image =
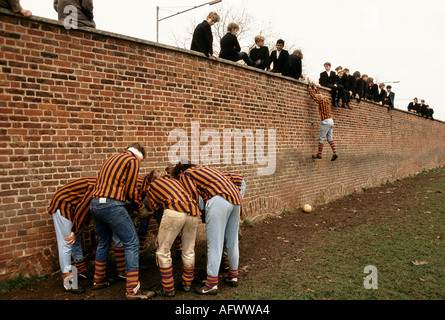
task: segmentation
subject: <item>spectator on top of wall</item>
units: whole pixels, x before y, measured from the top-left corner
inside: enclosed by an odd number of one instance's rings
[[[54,8],[58,14],[58,20],[63,22],[68,17],[73,20],[71,24],[74,29],[85,26],[86,27],[96,28],[93,11],[93,0],[54,0]],[[65,9],[68,6],[72,6],[76,8],[76,11]]]
[[[255,45],[250,51],[249,55],[250,59],[254,62],[254,67],[263,70],[265,69],[269,60],[269,51],[268,47],[264,45],[265,40],[264,36],[259,35],[255,37]]]
[[[409,112],[418,113],[419,109],[419,106],[417,97],[416,96],[413,100],[413,102],[410,102],[407,108]]]
[[[364,74],[363,77],[360,72],[361,71],[355,71],[353,74],[354,79],[355,77],[355,83],[353,95],[357,102],[360,103],[362,98],[363,100],[365,96],[365,82],[367,79],[367,75]],[[365,81],[365,77],[366,75],[366,79]]]
[[[349,105],[349,101],[347,93],[345,89],[345,80],[344,76],[345,74],[344,70],[340,68],[336,68],[337,73],[336,78],[336,84],[338,92],[336,97],[335,106],[342,106],[340,107],[351,109]],[[342,102],[340,104],[340,100],[341,98]]]
[[[11,10],[15,13],[20,13],[25,17],[29,17],[32,15],[31,11],[22,8],[20,4],[20,0],[0,0],[0,7],[5,8]]]
[[[222,38],[220,43],[221,47],[221,51],[219,55],[220,58],[228,60],[235,62],[242,60],[249,66],[255,65],[246,52],[241,52],[241,48],[236,35],[240,29],[238,24],[231,22],[227,27],[227,33]]]
[[[344,73],[345,82],[346,86],[345,87],[346,92],[349,96],[349,100],[353,98],[354,98],[354,94],[356,86],[356,80],[354,76],[350,74],[350,70],[347,68],[344,69],[345,75]]]
[[[280,39],[278,39],[276,45],[276,50],[272,51],[267,67],[268,71],[286,76],[289,74],[289,52],[283,48],[285,44],[284,40]],[[273,68],[270,68],[271,65],[273,65]]]
[[[425,117],[428,119],[429,118],[431,118],[431,120],[434,120],[433,116],[434,112],[433,108],[429,108],[431,107],[428,105],[426,105],[425,113]]]
[[[337,83],[337,81],[336,72],[331,70],[331,63],[327,61],[324,65],[325,71],[321,73],[320,72],[319,83],[320,85],[331,89],[331,96],[332,102],[335,107],[338,107],[337,98],[339,95],[339,89]]]
[[[220,16],[216,12],[212,11],[208,15],[206,19],[195,28],[193,35],[191,46],[191,50],[203,53],[206,57],[213,56],[213,37],[211,29],[211,26],[220,21]]]
[[[366,99],[372,101],[375,99],[378,94],[378,87],[374,82],[374,78],[372,77],[368,77],[366,89]]]
[[[385,89],[385,85],[384,83],[380,83],[378,86],[377,95],[374,96],[374,101],[380,104],[381,105],[383,105],[383,103],[387,96],[386,93]]]
[[[422,99],[420,105],[418,109],[418,114],[423,117],[424,115],[425,117],[426,106],[425,101],[426,100]]]
[[[384,101],[384,105],[388,105],[388,110],[393,110],[394,108],[395,94],[396,93],[392,92],[392,88],[389,84],[386,88],[387,90],[387,96]]]
[[[289,76],[298,80],[302,79],[302,64],[303,54],[301,50],[298,49],[293,51],[293,52],[289,57]]]

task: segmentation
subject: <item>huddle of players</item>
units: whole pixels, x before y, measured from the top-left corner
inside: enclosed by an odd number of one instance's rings
[[[205,223],[207,243],[207,277],[202,286],[193,290],[199,294],[218,294],[218,278],[223,252],[227,258],[228,275],[224,280],[232,286],[237,286],[239,257],[238,240],[239,221],[242,214],[242,198],[245,188],[244,177],[239,174],[224,172],[212,167],[179,163],[164,170],[155,169],[145,176],[139,174],[140,163],[146,156],[144,148],[135,142],[122,152],[114,155],[107,159],[102,166],[97,177],[87,177],[74,180],[59,189],[54,195],[47,212],[52,215],[57,239],[60,266],[65,290],[74,293],[83,293],[85,289],[74,285],[74,269],[80,278],[88,278],[88,273],[82,253],[81,244],[81,231],[93,217],[98,242],[96,250],[93,290],[109,287],[114,282],[107,277],[107,261],[111,243],[120,248],[125,260],[125,267],[120,276],[126,279],[126,290],[125,294],[127,299],[148,299],[156,295],[171,297],[175,296],[175,286],[170,249],[177,238],[181,234],[183,271],[179,288],[189,293],[194,278],[195,256],[194,248],[199,218]],[[161,273],[161,288],[155,292],[141,290],[139,279],[139,265],[140,251],[143,244],[140,240],[141,232],[137,230],[131,217],[135,215],[139,216],[140,224],[148,225],[148,221],[153,214],[157,219],[159,224],[157,239],[156,261]]]

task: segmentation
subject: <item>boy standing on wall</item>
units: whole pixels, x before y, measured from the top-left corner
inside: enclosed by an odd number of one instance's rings
[[[321,119],[320,128],[319,142],[318,147],[318,154],[311,156],[315,159],[321,159],[323,150],[325,137],[326,137],[333,151],[333,155],[331,161],[335,161],[338,157],[335,143],[333,139],[333,132],[334,122],[332,117],[331,104],[329,99],[325,98],[320,94],[319,89],[315,87],[315,84],[308,80],[308,90],[311,97],[316,101],[319,106],[319,111]]]

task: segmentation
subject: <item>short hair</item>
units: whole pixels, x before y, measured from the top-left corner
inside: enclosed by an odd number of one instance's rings
[[[284,40],[280,39],[278,40],[277,40],[276,44],[280,44],[284,45],[285,44]]]
[[[126,150],[129,150],[127,149],[133,148],[140,152],[142,155],[144,160],[146,157],[146,152],[144,148],[145,147],[143,147],[138,143],[133,143],[129,145]]]
[[[335,69],[335,71],[343,70],[343,67],[341,66],[337,66]]]
[[[379,86],[380,87],[385,87],[385,84],[384,83],[380,83]]]
[[[170,175],[171,175],[172,169],[173,171],[174,165],[170,163],[169,163],[165,169],[164,169],[167,174]]]
[[[388,89],[392,89],[392,86],[391,85],[387,85],[386,89],[387,88]]]
[[[180,162],[176,164],[172,170],[170,175],[174,178],[178,180],[183,172],[190,168],[195,167],[195,165],[194,164],[182,163]]]
[[[293,54],[298,55],[302,60],[303,58],[303,54],[301,50],[299,49],[297,49],[293,51]]]
[[[362,77],[363,78],[367,78],[370,77],[366,74],[363,74]]]
[[[153,182],[155,180],[163,177],[168,175],[164,169],[154,169],[147,174],[147,178],[149,182]]]
[[[354,77],[361,77],[361,75],[359,71],[355,71],[353,74]]]
[[[208,14],[207,19],[210,19],[216,23],[220,21],[220,16],[214,11],[213,11]]]
[[[265,39],[265,37],[261,35],[258,35],[254,38],[255,42],[256,43],[266,40]]]
[[[331,63],[330,62],[326,62],[325,61],[324,66],[331,66]]]
[[[239,30],[239,25],[233,22],[231,23],[229,23],[227,27],[227,31],[230,32],[234,30]]]

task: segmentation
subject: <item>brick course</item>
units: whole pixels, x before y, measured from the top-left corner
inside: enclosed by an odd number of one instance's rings
[[[316,152],[319,126],[317,106],[309,96],[303,83],[229,62],[205,59],[203,55],[142,40],[91,29],[67,30],[59,22],[37,17],[25,19],[0,10],[0,260],[0,281],[22,275],[47,274],[57,268],[55,239],[52,221],[46,211],[52,196],[59,187],[76,178],[95,175],[105,159],[135,141],[145,146],[149,159],[142,164],[141,173],[148,173],[152,168],[165,167],[169,163],[168,152],[177,141],[168,141],[169,134],[177,128],[187,134],[189,151],[192,147],[192,123],[198,122],[201,136],[208,129],[214,129],[220,138],[221,162],[217,167],[243,173],[248,184],[244,205],[248,220],[299,208],[305,203],[319,205],[356,191],[417,173],[423,170],[443,166],[445,161],[445,126],[443,122],[427,120],[400,110],[391,111],[370,102],[352,103],[353,110],[337,109],[333,110],[335,123],[334,136],[340,156],[338,161],[330,162],[330,148],[326,143],[323,160],[313,161],[310,154]],[[252,130],[256,139],[259,130],[264,130],[266,156],[269,129],[276,130],[276,169],[273,175],[258,175],[258,169],[265,167],[254,154],[242,154],[243,164],[224,163],[222,155],[224,129]],[[207,146],[205,140],[197,143],[200,151]]]

